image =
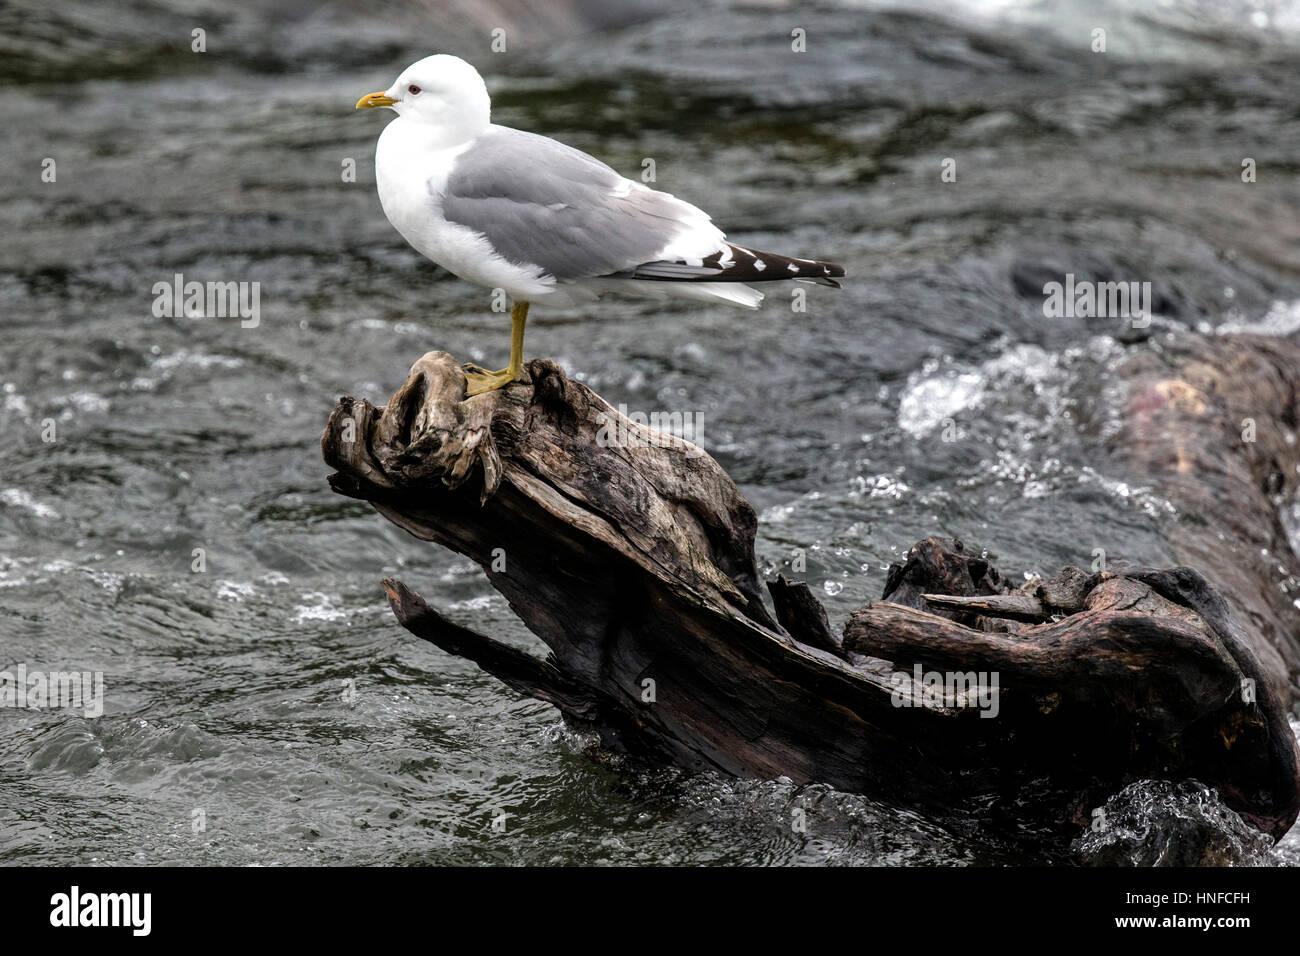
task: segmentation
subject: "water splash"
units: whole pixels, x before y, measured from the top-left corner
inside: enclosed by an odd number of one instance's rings
[[[1228,319],[1217,327],[1217,335],[1245,334],[1255,334],[1279,336],[1287,336],[1300,330],[1300,301],[1285,302],[1276,300],[1263,316],[1253,320],[1242,318],[1234,311],[1230,311]]]
[[[1138,781],[1109,799],[1094,815],[1094,825],[1072,845],[1083,864],[1098,866],[1267,866],[1277,862],[1271,857],[1272,841],[1223,804],[1216,790],[1196,782]]]

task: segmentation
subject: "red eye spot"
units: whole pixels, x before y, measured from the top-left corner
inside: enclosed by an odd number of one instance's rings
[[[408,86],[408,92],[413,95],[417,95],[421,92],[421,88],[418,85],[412,84]]]

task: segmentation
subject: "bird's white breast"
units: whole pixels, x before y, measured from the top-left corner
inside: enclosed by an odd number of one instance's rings
[[[419,125],[400,117],[389,123],[378,139],[375,161],[378,195],[387,218],[412,247],[455,275],[490,288],[503,288],[514,300],[529,301],[554,291],[554,280],[540,278],[538,269],[516,265],[497,255],[485,237],[468,227],[447,221],[442,212],[442,199],[456,159],[471,146],[472,140],[454,146],[438,148],[430,146]]]

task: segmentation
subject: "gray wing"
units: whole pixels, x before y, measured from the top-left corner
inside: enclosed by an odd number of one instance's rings
[[[673,239],[696,223],[716,232],[702,212],[668,194],[640,188],[625,192],[627,182],[615,170],[582,152],[542,136],[493,125],[456,159],[441,200],[444,218],[482,233],[500,255],[512,262],[536,266],[558,279],[595,277],[625,271],[653,260]]]

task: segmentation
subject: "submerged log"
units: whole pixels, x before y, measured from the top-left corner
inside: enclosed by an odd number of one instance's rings
[[[1218,788],[1226,803],[1276,839],[1300,813],[1297,749],[1276,682],[1266,679],[1254,648],[1258,635],[1237,625],[1222,598],[1192,569],[1133,569],[1090,575],[1074,568],[1016,594],[974,547],[934,537],[917,544],[889,576],[885,598],[856,612],[840,637],[807,586],[781,578],[767,585],[776,613],[768,610],[754,561],[755,513],[720,466],[695,446],[631,422],[549,360],[532,360],[526,381],[466,400],[464,374],[450,354],[432,351],[415,363],[406,382],[384,407],[344,397],[329,420],[321,442],[334,490],[366,501],[406,531],[471,557],[551,654],[545,661],[447,620],[400,581],[384,581],[395,615],[409,631],[453,654],[469,658],[515,690],[553,704],[571,724],[598,732],[605,747],[740,776],[815,781],[917,807],[972,813],[1018,825],[1068,831],[1088,822],[1093,808],[1134,779],[1197,779]]]

